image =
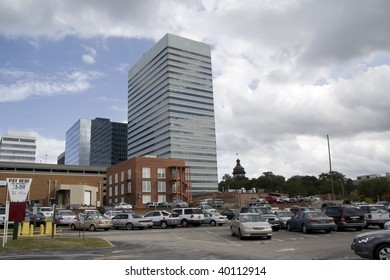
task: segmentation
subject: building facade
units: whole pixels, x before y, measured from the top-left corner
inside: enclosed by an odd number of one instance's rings
[[[27,199],[30,204],[39,204],[42,206],[51,206],[55,203],[58,208],[64,208],[70,206],[74,208],[79,208],[83,206],[87,206],[98,207],[102,205],[106,180],[106,169],[99,167],[77,166],[49,164],[6,162],[0,162],[0,199],[0,203],[4,204],[9,198],[5,182],[9,178],[32,178],[32,182]]]
[[[122,161],[127,160],[127,124],[121,123],[112,122],[108,119],[100,118],[96,118],[92,120],[91,131],[91,139],[90,162],[90,166],[109,166],[114,165]]]
[[[36,138],[31,136],[26,132],[13,132],[11,131],[1,137],[0,142],[0,161],[21,162],[34,163],[36,158]]]
[[[121,202],[126,202],[134,205],[139,208],[145,207],[145,203],[150,202],[170,202],[180,200],[188,202],[192,202],[190,172],[189,167],[185,166],[185,161],[180,159],[167,159],[151,157],[136,157],[120,163],[114,166],[107,168],[107,191],[105,205],[112,205]]]
[[[167,34],[134,65],[128,72],[128,158],[151,155],[161,158],[184,159],[186,165],[191,167],[192,192],[210,192],[217,191],[218,185],[214,106],[212,79],[211,50],[209,45],[173,35]]]
[[[91,125],[92,121],[89,119],[80,119],[66,132],[65,155],[65,165],[73,165],[90,166],[90,156],[91,134]]]

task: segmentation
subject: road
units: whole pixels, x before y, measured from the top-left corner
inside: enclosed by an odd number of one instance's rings
[[[271,240],[261,239],[253,239],[241,240],[231,235],[229,226],[215,227],[203,225],[199,227],[135,230],[117,230],[89,232],[85,230],[84,237],[98,237],[106,239],[113,244],[113,248],[105,249],[55,250],[35,251],[19,253],[11,253],[0,255],[0,259],[39,259],[46,260],[50,259],[65,260],[156,260],[271,260],[363,260],[352,252],[350,247],[353,237],[358,233],[354,230],[327,233],[321,232],[314,232],[306,235],[300,232],[289,232],[285,230],[274,232]],[[63,237],[83,237],[83,233],[64,229]],[[375,230],[380,230],[372,228],[362,231]]]

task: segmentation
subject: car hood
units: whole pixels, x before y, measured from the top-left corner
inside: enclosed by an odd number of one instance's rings
[[[355,238],[359,238],[367,236],[386,236],[390,238],[390,230],[381,230],[377,231],[373,231],[361,233],[356,235]]]

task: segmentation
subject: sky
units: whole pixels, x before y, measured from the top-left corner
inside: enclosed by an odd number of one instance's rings
[[[278,1],[264,0],[192,0],[95,1],[91,0],[44,1],[34,0],[1,0],[0,6],[0,134],[15,131],[28,132],[37,138],[37,162],[56,163],[57,158],[65,149],[66,131],[80,118],[108,118],[114,122],[127,122],[127,72],[156,42],[169,33],[210,44],[213,70],[213,82],[219,182],[225,174],[231,175],[238,158],[245,169],[247,178],[256,178],[269,171],[287,178],[297,175],[317,176],[332,169],[352,179],[361,175],[390,173],[390,16],[390,1],[370,0],[282,0]]]

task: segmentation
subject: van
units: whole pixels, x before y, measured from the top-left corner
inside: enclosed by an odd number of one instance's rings
[[[366,225],[363,212],[357,207],[349,205],[331,205],[324,208],[323,212],[328,216],[333,218],[336,225],[336,231],[341,230],[347,228],[354,228],[358,231],[361,231]]]

